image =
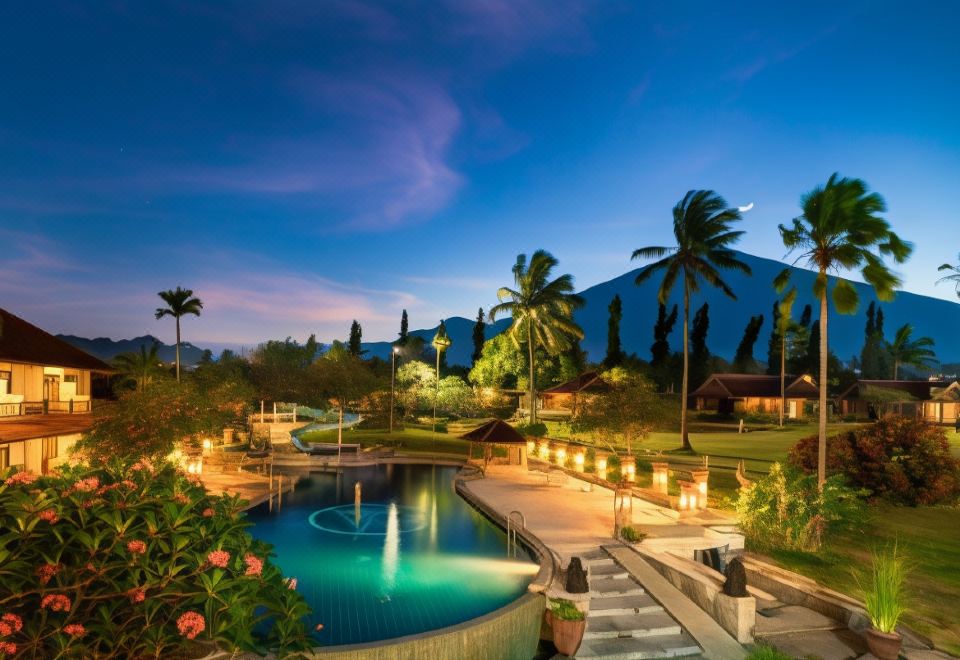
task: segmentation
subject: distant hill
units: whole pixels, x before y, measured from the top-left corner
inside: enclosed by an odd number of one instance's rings
[[[91,339],[70,335],[57,335],[57,337],[76,347],[109,363],[116,356],[123,353],[139,351],[141,346],[145,346],[148,350],[155,342],[159,345],[158,356],[162,361],[172,363],[175,359],[175,346],[166,344],[151,335],[147,335],[130,339],[115,340],[105,337]],[[181,363],[188,366],[196,364],[203,355],[203,349],[184,341],[181,345]]]

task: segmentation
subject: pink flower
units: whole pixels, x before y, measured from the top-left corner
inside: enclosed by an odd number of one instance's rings
[[[205,620],[203,616],[197,612],[193,611],[188,611],[179,617],[177,621],[177,626],[181,635],[189,639],[193,639],[205,629]]]
[[[22,619],[18,615],[11,613],[7,613],[0,616],[0,621],[13,627],[14,631],[18,632],[22,629],[23,625]]]
[[[146,458],[142,458],[131,466],[131,471],[142,471],[153,472],[154,468],[150,460]]]
[[[144,541],[140,540],[132,540],[127,543],[127,549],[130,553],[137,554],[145,554],[147,547]]]
[[[41,609],[49,609],[55,612],[62,611],[69,611],[71,608],[71,601],[67,596],[59,594],[50,594],[43,597],[41,604]]]
[[[137,587],[129,590],[126,593],[127,596],[132,603],[139,603],[144,601],[146,596],[146,590],[141,587]]]
[[[286,580],[287,588],[290,590],[296,590],[298,583],[297,577],[291,577]]]
[[[41,520],[45,521],[51,525],[56,523],[59,519],[57,512],[53,509],[46,509],[39,512],[38,516]]]
[[[136,483],[129,479],[125,479],[121,482],[120,482],[123,486],[129,489],[135,489],[136,487]]]
[[[244,557],[244,561],[247,567],[245,573],[246,576],[257,576],[261,575],[263,566],[263,561],[254,555],[249,553]]]
[[[208,508],[204,509],[202,513],[202,517],[209,518],[213,517],[215,513],[213,509],[208,507]]]
[[[230,553],[223,550],[214,550],[209,553],[206,560],[213,566],[220,568],[226,568],[230,558]]]
[[[17,485],[30,484],[36,481],[38,477],[36,474],[28,471],[20,471],[5,480],[5,485],[10,486]]]
[[[180,504],[188,504],[190,500],[187,496],[181,493],[176,493],[173,497],[174,501]]]
[[[81,637],[87,633],[83,625],[79,624],[69,624],[63,627],[63,632],[74,637]]]
[[[59,572],[62,567],[58,564],[48,564],[39,565],[35,571],[41,583],[45,585]]]
[[[320,623],[315,626],[315,631],[317,632],[321,632],[324,628],[324,624]]]
[[[94,476],[79,480],[74,484],[68,492],[74,491],[81,492],[92,492],[98,490],[100,486],[99,478]]]
[[[17,645],[12,642],[8,642],[0,641],[0,652],[9,656],[16,654],[17,649]]]

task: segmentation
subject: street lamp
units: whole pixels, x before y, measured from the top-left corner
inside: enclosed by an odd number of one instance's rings
[[[390,409],[389,420],[389,433],[392,434],[394,427],[395,392],[396,357],[399,352],[399,347],[394,346],[392,350],[391,381]]]
[[[440,370],[440,363],[442,352],[452,345],[452,341],[447,334],[444,321],[442,319],[432,342],[437,354],[436,363],[436,390],[434,399],[433,414],[433,430],[436,434],[437,407],[437,403],[439,396]]]

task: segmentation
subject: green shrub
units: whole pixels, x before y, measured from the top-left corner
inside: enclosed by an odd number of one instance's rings
[[[888,417],[868,426],[844,432],[828,439],[827,452],[827,473],[844,475],[854,486],[867,489],[873,495],[896,503],[914,506],[954,502],[960,494],[960,460],[953,457],[943,428],[915,419],[903,417]],[[816,472],[818,440],[816,435],[801,440],[790,450],[790,464],[809,473]]]
[[[8,656],[12,644],[24,657],[71,658],[197,657],[218,648],[265,653],[271,648],[281,657],[307,650],[311,646],[304,622],[310,608],[269,559],[271,547],[249,536],[237,497],[210,497],[199,483],[166,464],[156,468],[145,460],[132,464],[113,461],[107,466],[65,468],[51,476],[40,477],[24,472],[0,471],[0,615],[11,630],[1,638]]]
[[[883,550],[874,551],[868,584],[864,590],[864,600],[867,612],[874,628],[884,633],[893,633],[901,616],[905,610],[904,595],[904,585],[907,572],[905,559],[895,544]]]
[[[779,549],[814,551],[821,547],[826,536],[841,529],[853,527],[862,522],[863,508],[858,492],[846,487],[840,477],[831,477],[825,484],[822,492],[818,489],[815,476],[784,468],[778,463],[774,463],[767,474],[748,488],[741,491],[736,504],[740,528],[751,546],[758,549]]]
[[[526,436],[540,438],[546,436],[548,431],[546,424],[540,422],[532,424],[521,424],[516,427],[517,431]]]
[[[638,543],[645,539],[647,535],[643,532],[631,526],[625,526],[620,529],[620,538],[624,541],[630,543]]]
[[[757,646],[746,656],[746,660],[793,660],[792,657],[781,652],[772,646],[762,644]]]
[[[553,601],[550,606],[552,614],[558,619],[572,621],[579,621],[584,619],[584,613],[579,610],[572,601],[565,599],[558,599]]]

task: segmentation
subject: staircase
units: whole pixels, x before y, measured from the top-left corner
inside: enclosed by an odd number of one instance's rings
[[[701,652],[700,646],[655,600],[648,595],[640,584],[602,548],[581,557],[588,576],[590,603],[585,634],[576,658],[600,658],[610,660],[638,660],[687,656],[698,656]]]

